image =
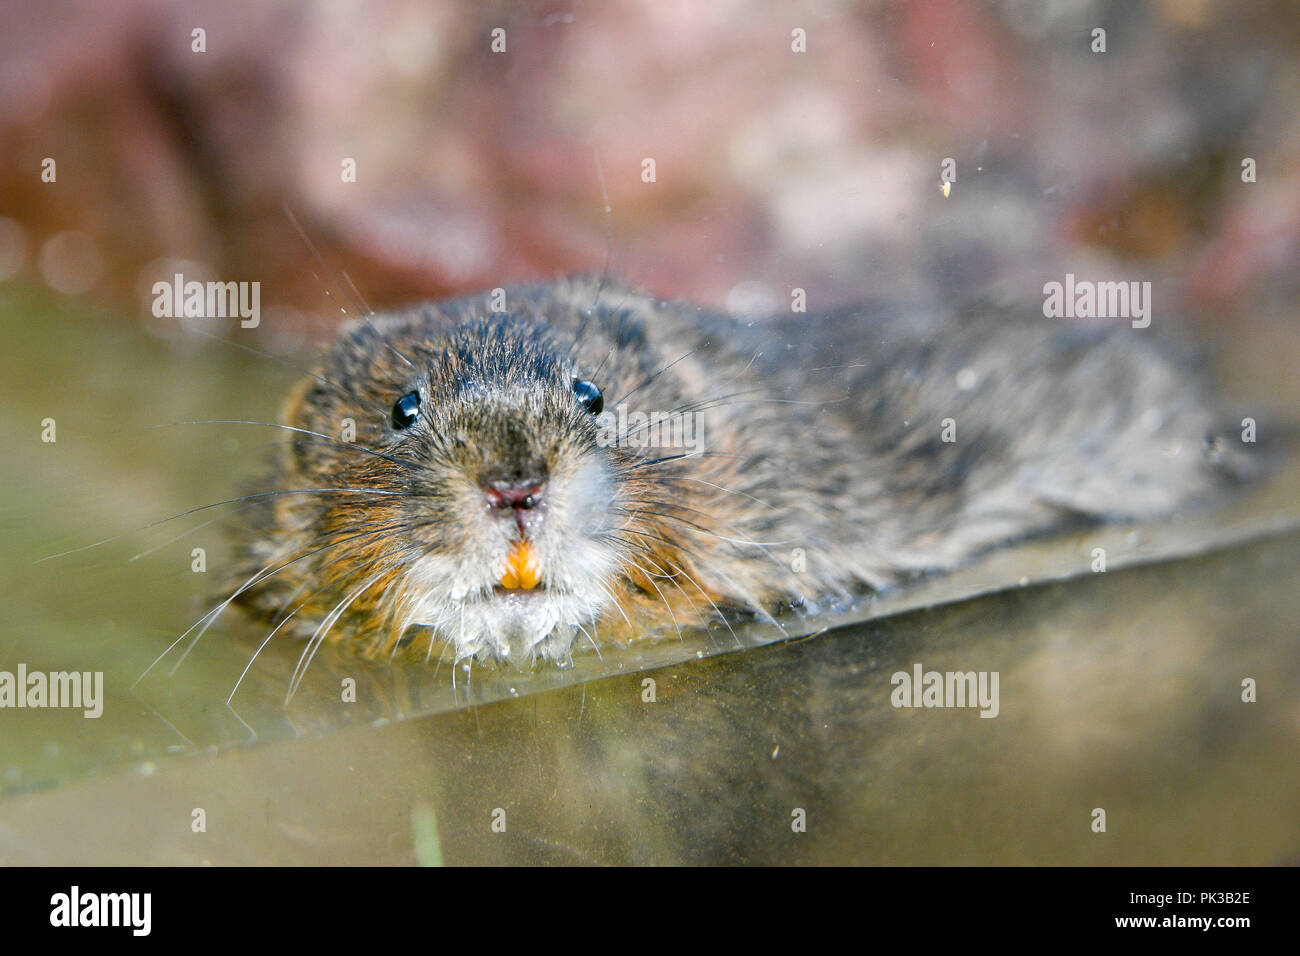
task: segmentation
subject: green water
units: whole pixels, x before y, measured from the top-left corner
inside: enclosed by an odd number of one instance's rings
[[[140,531],[149,522],[231,496],[277,437],[270,428],[150,425],[211,418],[271,421],[296,372],[283,364],[205,340],[164,341],[118,320],[11,293],[0,297],[5,499],[0,519],[9,608],[0,635],[0,669],[104,671],[106,700],[99,720],[71,710],[0,710],[0,862],[865,862],[1266,863],[1300,859],[1300,592],[1300,477],[1294,467],[1227,509],[1145,529],[1111,528],[1000,553],[979,566],[836,620],[785,622],[792,639],[761,625],[586,656],[570,671],[458,673],[454,689],[449,668],[390,668],[324,652],[287,708],[283,699],[299,648],[270,646],[226,705],[258,635],[236,618],[222,619],[172,673],[180,648],[131,687],[161,652],[211,606],[225,548],[216,509]],[[999,673],[999,716],[985,720],[973,709],[901,709],[890,705],[891,674],[923,669]],[[121,534],[105,544],[38,564],[36,559]],[[1109,571],[1091,573],[1093,547],[1106,547]],[[192,571],[192,548],[204,547],[208,572]],[[57,441],[40,441],[44,418],[56,420]],[[1106,833],[1091,831],[1093,809],[1106,810]],[[1257,702],[1241,701],[1244,679],[1257,681]],[[1275,400],[1285,382],[1253,383]],[[191,830],[196,807],[206,814],[206,833]],[[343,680],[356,681],[355,703],[342,697]]]

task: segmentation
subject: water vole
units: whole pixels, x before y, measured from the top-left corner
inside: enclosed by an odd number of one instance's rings
[[[568,661],[576,644],[667,632],[716,617],[822,604],[893,585],[912,573],[952,568],[977,552],[1081,518],[1144,518],[1172,513],[1242,467],[1244,453],[1216,437],[1220,422],[1195,367],[1128,323],[1086,328],[998,309],[948,317],[871,305],[820,316],[794,314],[749,324],[584,279],[504,290],[504,312],[490,312],[487,294],[352,322],[289,401],[283,421],[295,430],[239,539],[244,563],[236,599],[286,634],[346,642],[365,654],[431,653],[443,643],[455,658]]]

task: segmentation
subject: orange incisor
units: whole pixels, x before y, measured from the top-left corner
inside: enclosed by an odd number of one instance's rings
[[[501,588],[509,589],[533,589],[541,580],[541,570],[533,550],[527,541],[520,541],[515,546],[507,558],[506,569],[500,581]]]

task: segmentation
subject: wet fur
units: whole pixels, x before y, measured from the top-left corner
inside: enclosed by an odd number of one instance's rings
[[[566,662],[574,646],[667,633],[717,617],[815,606],[889,587],[915,573],[953,568],[985,549],[1082,519],[1147,518],[1169,514],[1250,467],[1243,453],[1211,440],[1220,423],[1196,364],[1146,331],[1115,323],[1087,329],[994,308],[961,315],[927,315],[874,304],[818,317],[799,314],[748,323],[582,279],[506,290],[506,314],[490,314],[486,294],[351,323],[286,406],[284,422],[317,436],[295,433],[262,491],[293,492],[264,498],[239,533],[243,563],[238,602],[299,636],[346,642],[368,656],[397,654],[469,656]],[[479,515],[478,480],[501,474],[549,474],[557,490],[542,542],[544,581],[577,589],[553,591],[560,625],[540,639],[494,637],[490,593],[513,531]],[[593,379],[607,407],[701,415],[706,453],[600,447],[598,422],[573,398],[572,379]],[[417,427],[401,433],[388,420],[395,399],[417,387],[426,398]],[[345,418],[355,422],[355,443],[337,440]],[[955,442],[942,441],[943,420],[955,422]]]

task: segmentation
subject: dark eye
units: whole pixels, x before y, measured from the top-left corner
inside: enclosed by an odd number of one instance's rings
[[[391,420],[394,428],[400,430],[408,428],[416,421],[419,412],[420,398],[418,391],[413,391],[399,398],[393,406]]]
[[[573,386],[575,395],[588,411],[595,415],[600,413],[603,408],[603,397],[601,392],[595,384],[589,381],[574,379]]]

